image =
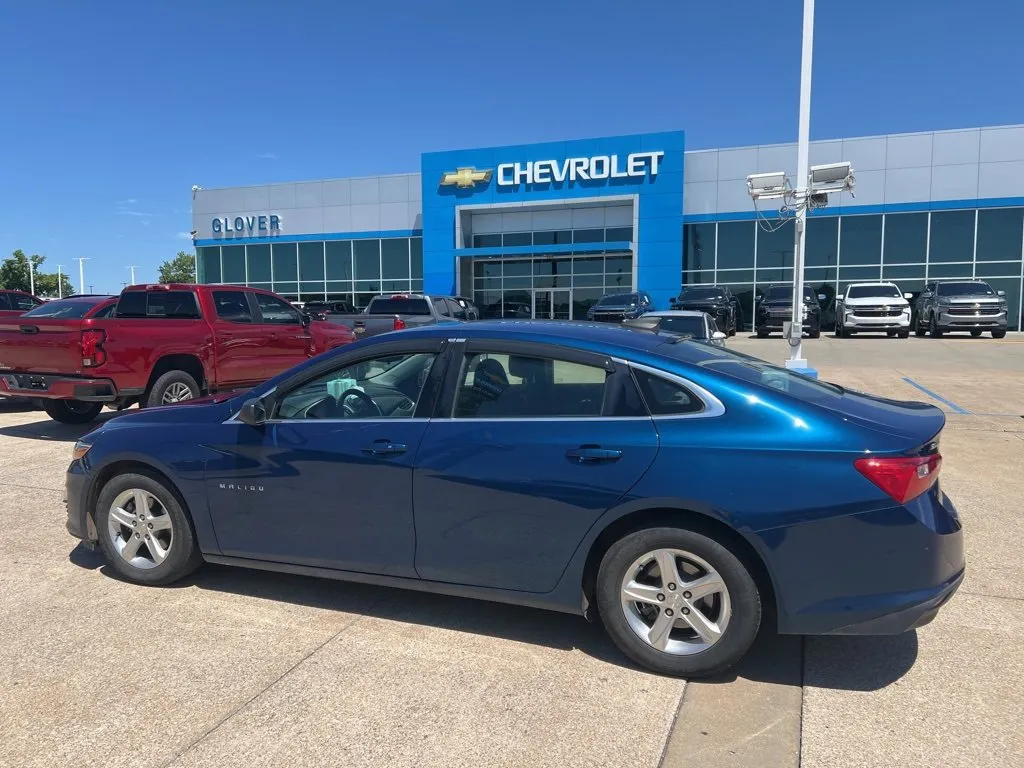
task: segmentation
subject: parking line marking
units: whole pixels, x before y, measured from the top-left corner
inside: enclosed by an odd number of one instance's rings
[[[954,413],[961,414],[970,414],[970,411],[959,406],[925,387],[908,377],[903,377],[903,381],[909,384],[927,395],[949,407]]]

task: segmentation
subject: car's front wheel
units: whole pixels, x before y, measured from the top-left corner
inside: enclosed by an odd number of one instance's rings
[[[77,425],[88,424],[95,420],[101,412],[103,405],[99,403],[94,403],[77,400],[42,400],[42,407],[49,417],[61,423]]]
[[[1006,335],[1007,331],[1004,327],[1003,329],[996,329],[992,331],[992,337],[995,339],[1003,339]]]
[[[943,336],[943,331],[938,325],[935,315],[932,313],[930,321],[930,334],[932,338],[939,338]]]
[[[622,651],[640,665],[655,672],[686,677],[702,677],[720,672],[740,661],[756,638],[761,622],[761,598],[752,575],[734,553],[713,538],[684,528],[661,527],[634,531],[613,544],[604,556],[598,572],[596,596],[599,613],[608,634]]]
[[[95,513],[95,522],[101,547],[109,563],[118,574],[132,582],[150,585],[164,585],[178,580],[198,569],[202,559],[190,520],[176,494],[162,481],[151,475],[139,473],[127,473],[116,476],[104,485],[98,497]]]

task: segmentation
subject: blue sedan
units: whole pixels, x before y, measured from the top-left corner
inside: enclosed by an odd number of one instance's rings
[[[642,666],[663,673],[693,677],[717,673],[741,659],[764,622],[784,633],[885,634],[907,631],[929,622],[960,585],[965,570],[961,526],[955,508],[939,487],[941,411],[929,405],[882,399],[812,380],[744,355],[667,334],[586,323],[487,321],[407,330],[358,342],[309,361],[249,392],[127,414],[106,423],[77,442],[67,476],[68,530],[101,549],[116,572],[136,583],[162,585],[183,578],[205,561],[516,603],[599,618],[619,649]]]

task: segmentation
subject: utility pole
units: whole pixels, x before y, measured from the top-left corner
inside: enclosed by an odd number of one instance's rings
[[[83,294],[85,293],[84,272],[84,261],[89,260],[88,257],[77,257],[75,258],[79,263],[79,292]]]
[[[786,368],[807,368],[807,361],[803,358],[802,345],[803,319],[806,310],[803,298],[804,288],[804,250],[809,178],[809,130],[810,122],[814,19],[814,0],[804,0],[799,110],[797,160],[797,187],[795,191],[796,199],[804,204],[797,205],[794,226],[794,272],[790,343],[791,355],[786,364]]]
[[[94,293],[94,285],[90,284],[89,287],[89,292],[90,294]]]
[[[34,296],[35,295],[34,280],[34,274],[35,264],[31,261],[31,257],[29,257],[28,262],[30,281],[30,294]]]
[[[127,267],[130,271],[130,281],[129,285],[135,285],[135,270],[137,267],[133,265]]]
[[[58,298],[62,298],[62,269],[64,265],[58,264],[57,267],[57,276],[58,294]]]

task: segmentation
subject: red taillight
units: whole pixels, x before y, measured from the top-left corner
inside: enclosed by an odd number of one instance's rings
[[[394,320],[393,330],[401,330],[406,328],[407,326],[405,322],[402,318],[396,316]]]
[[[102,344],[105,340],[105,331],[100,329],[89,329],[82,331],[81,338],[81,347],[82,363],[83,367],[96,367],[101,365],[105,362],[106,358],[105,352],[102,347]]]
[[[936,453],[925,456],[915,457],[896,457],[862,458],[855,461],[855,467],[868,479],[888,494],[896,501],[903,504],[923,494],[936,482],[942,461],[941,454]]]

